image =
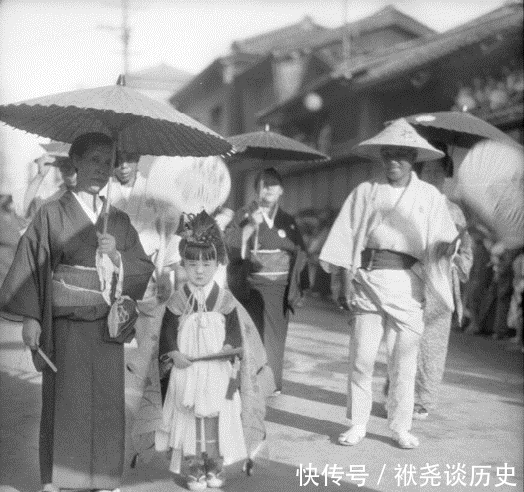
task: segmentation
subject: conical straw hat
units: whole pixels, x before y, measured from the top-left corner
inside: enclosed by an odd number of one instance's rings
[[[381,148],[385,146],[395,146],[413,148],[417,149],[417,154],[415,162],[429,161],[442,158],[445,154],[431,145],[427,140],[420,136],[412,126],[403,118],[394,121],[378,134],[371,138],[362,142],[353,148],[354,153],[376,159],[381,160]]]

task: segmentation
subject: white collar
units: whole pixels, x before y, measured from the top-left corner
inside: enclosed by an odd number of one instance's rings
[[[209,296],[214,285],[214,280],[211,280],[208,284],[201,288],[196,286],[195,286],[189,282],[187,282],[188,287],[191,292],[191,293],[195,294],[197,292],[203,292],[206,300]]]
[[[102,213],[104,202],[100,196],[96,195],[97,211],[95,212],[92,208],[93,196],[85,192],[79,192],[79,193],[72,191],[73,196],[74,196],[86,214],[93,224],[96,224],[101,213]]]
[[[273,228],[276,215],[278,211],[278,204],[276,204],[274,211],[271,215],[264,209],[263,208],[262,213],[264,220],[270,229]]]

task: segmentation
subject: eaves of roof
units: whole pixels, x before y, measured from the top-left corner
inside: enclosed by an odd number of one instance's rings
[[[476,25],[472,25],[466,29],[443,33],[439,35],[420,46],[394,54],[384,60],[384,62],[372,67],[364,74],[355,81],[356,85],[362,87],[376,81],[385,81],[401,73],[424,66],[468,46],[482,41],[495,35],[500,36],[510,32],[522,35],[523,13],[521,7],[519,11],[515,11],[506,16],[493,18]]]
[[[275,50],[284,49],[291,49],[303,47],[315,34],[331,30],[331,29],[314,23],[308,16],[300,22],[277,29],[249,38],[238,40],[232,43],[232,51],[238,53],[267,54]]]
[[[349,70],[351,77],[348,81],[350,89],[354,91],[361,90],[371,85],[385,82],[391,78],[407,71],[424,66],[463,48],[481,41],[496,34],[501,34],[506,31],[522,32],[523,16],[522,4],[513,4],[504,6],[489,14],[480,17],[477,22],[472,21],[465,25],[443,33],[434,35],[428,39],[418,39],[398,44],[384,50],[367,55],[360,56],[350,61]],[[284,109],[303,97],[310,92],[318,90],[334,80],[343,78],[347,72],[346,63],[341,63],[331,74],[322,76],[305,87],[297,94],[285,101],[264,109],[257,114],[257,118],[265,118],[272,114]]]
[[[389,5],[372,15],[320,34],[313,38],[310,43],[311,47],[318,48],[328,45],[341,39],[345,32],[357,37],[362,34],[378,30],[386,27],[395,26],[419,37],[426,38],[437,34],[434,30]]]

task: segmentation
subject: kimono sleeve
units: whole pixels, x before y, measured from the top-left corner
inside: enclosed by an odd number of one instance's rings
[[[242,208],[236,212],[234,218],[224,231],[224,241],[227,247],[229,257],[230,261],[234,263],[240,261],[241,261],[242,233],[242,229],[247,223],[247,208]]]
[[[122,293],[136,300],[142,299],[146,290],[149,281],[154,270],[154,266],[145,253],[136,230],[131,224],[128,217],[124,215],[126,222],[126,233],[124,245],[124,249],[120,251],[124,273]]]
[[[179,316],[175,314],[168,309],[166,309],[164,314],[160,331],[159,348],[159,358],[171,351],[178,350],[178,346],[177,339],[179,323]]]
[[[352,262],[354,246],[354,240],[357,229],[361,227],[362,218],[365,213],[365,205],[364,188],[360,184],[348,197],[344,203],[330,231],[322,249],[319,258],[320,263],[324,270],[329,273],[335,271],[337,267],[342,267],[350,271],[353,267]]]
[[[158,354],[159,360],[159,370],[160,386],[162,401],[164,401],[167,391],[170,371],[173,366],[172,361],[164,357],[167,353],[178,349],[177,339],[179,323],[179,317],[166,308],[164,315],[160,331],[159,350]]]
[[[20,239],[13,261],[0,290],[0,310],[21,316],[33,318],[42,323],[44,319],[44,308],[47,297],[48,284],[51,280],[51,259],[49,241],[49,234],[47,216],[42,208],[37,213],[24,234]]]
[[[225,315],[225,328],[226,334],[224,344],[229,344],[233,348],[237,348],[242,346],[242,338],[239,317],[236,308],[229,313]]]

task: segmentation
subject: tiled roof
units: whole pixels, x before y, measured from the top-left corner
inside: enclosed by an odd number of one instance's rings
[[[349,23],[344,26],[326,31],[315,36],[311,41],[311,46],[318,48],[340,40],[345,30],[351,35],[357,37],[365,33],[378,30],[390,26],[396,26],[419,37],[429,37],[435,34],[435,31],[411,17],[398,10],[390,4],[374,14],[354,22]]]
[[[231,45],[234,52],[265,53],[273,52],[278,53],[287,52],[297,49],[316,49],[320,47],[338,42],[342,39],[343,31],[348,30],[353,36],[381,29],[390,26],[395,26],[421,38],[433,35],[435,31],[411,17],[398,10],[391,4],[371,15],[338,28],[326,28],[313,23],[308,16],[302,22],[254,37],[236,41]]]
[[[231,47],[233,52],[238,52],[262,54],[266,54],[276,50],[290,50],[298,48],[302,48],[310,42],[311,38],[320,33],[331,30],[330,29],[314,23],[310,17],[306,16],[303,20],[295,24],[261,34],[253,37],[247,38],[233,42]]]
[[[518,32],[522,37],[523,11],[522,4],[507,4],[489,14],[483,16],[475,22],[470,22],[465,25],[438,35],[428,40],[419,46],[415,46],[410,49],[393,53],[382,62],[372,67],[358,80],[359,85],[363,85],[373,81],[387,78],[403,72],[423,66],[471,45],[493,36],[502,36],[505,31]]]

